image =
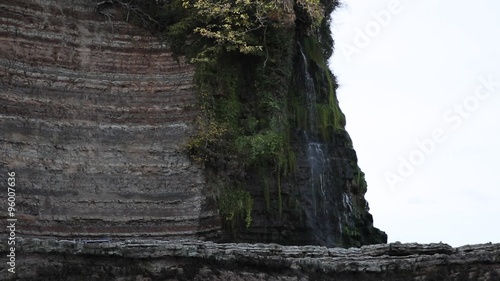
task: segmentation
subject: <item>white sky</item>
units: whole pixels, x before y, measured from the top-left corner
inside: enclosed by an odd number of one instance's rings
[[[334,13],[332,30],[336,46],[330,65],[340,84],[338,95],[341,107],[347,118],[347,129],[353,140],[361,169],[365,172],[368,185],[367,199],[374,217],[375,226],[387,232],[390,241],[427,243],[440,241],[456,246],[475,243],[500,242],[500,106],[500,0],[467,1],[463,0],[370,0],[343,0],[343,6]],[[488,89],[481,80],[496,82]],[[436,140],[430,140],[436,130],[441,134]],[[415,143],[428,139],[423,147]]]

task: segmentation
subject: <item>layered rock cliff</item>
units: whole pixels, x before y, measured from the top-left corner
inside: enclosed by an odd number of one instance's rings
[[[19,239],[18,244],[18,253],[22,257],[17,260],[16,274],[9,274],[5,268],[0,272],[2,280],[143,280],[261,280],[304,281],[309,280],[372,281],[387,280],[410,281],[457,281],[461,280],[480,281],[493,281],[500,280],[500,244],[486,244],[453,248],[445,244],[430,244],[426,245],[393,243],[389,244],[364,246],[360,248],[330,248],[314,246],[282,246],[275,244],[217,244],[212,242],[190,241],[165,242],[141,240],[113,241],[98,243],[90,241],[65,241],[30,239]],[[1,253],[6,252],[2,244]]]
[[[171,50],[148,31],[128,22],[128,12],[120,1],[48,0],[26,1],[9,1],[0,2],[0,132],[1,174],[16,172],[18,231],[22,235],[72,237],[122,237],[145,236],[167,238],[225,239],[230,241],[275,242],[286,244],[359,245],[386,241],[386,235],[374,227],[364,196],[366,186],[335,97],[335,79],[324,63],[332,48],[328,32],[319,33],[313,29],[309,12],[299,2],[286,4],[286,24],[267,27],[263,35],[267,41],[266,58],[228,53],[213,66],[187,64],[182,57],[173,56]],[[189,139],[193,139],[211,153],[201,163],[192,160],[185,151]],[[199,122],[197,132],[194,125],[197,116],[207,117],[203,89],[208,90],[214,125]],[[321,2],[327,15],[338,3],[334,1]],[[246,227],[239,221],[241,205],[245,205]],[[215,140],[226,140],[217,147],[205,144]],[[320,26],[327,27],[329,16],[325,16]],[[213,137],[218,128],[227,133]],[[204,139],[203,130],[213,139]]]
[[[21,235],[86,236],[104,235],[117,236],[206,236],[220,228],[216,208],[205,208],[205,178],[202,169],[191,162],[182,150],[182,145],[192,132],[192,122],[195,115],[193,87],[193,67],[175,60],[168,49],[158,43],[155,37],[124,21],[111,21],[95,12],[95,1],[11,1],[0,2],[0,135],[1,175],[13,170],[17,176],[18,230]]]
[[[126,10],[115,1],[60,0],[0,0],[0,175],[4,180],[8,172],[16,172],[15,231],[0,234],[3,242],[10,235],[17,235],[15,245],[0,244],[0,254],[16,263],[1,269],[1,280],[333,280],[434,280],[500,280],[500,246],[490,244],[452,248],[446,245],[384,244],[347,249],[312,246],[282,246],[275,244],[220,244],[196,240],[219,240],[348,246],[386,242],[386,235],[374,227],[364,196],[366,185],[335,97],[336,81],[325,65],[332,39],[312,27],[312,20],[299,1],[285,1],[287,21],[284,27],[266,29],[264,34],[270,47],[266,56],[250,56],[232,53],[220,59],[216,65],[187,64],[149,32],[127,21]],[[328,13],[338,2],[320,1]],[[196,143],[206,154],[192,153]],[[4,191],[0,209],[8,209]],[[8,213],[1,211],[0,218],[5,219]],[[324,18],[320,26],[328,26]]]

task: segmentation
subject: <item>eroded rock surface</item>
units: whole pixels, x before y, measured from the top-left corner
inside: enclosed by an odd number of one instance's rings
[[[91,240],[69,241],[42,239],[18,239],[17,276],[2,270],[2,280],[50,280],[284,280],[348,280],[352,281],[363,280],[440,280],[488,280],[493,281],[500,280],[500,244],[471,245],[455,248],[445,244],[405,244],[397,243],[372,245],[359,248],[329,248],[317,246],[283,246],[275,244],[219,244],[211,242],[193,241],[126,240],[95,243]],[[1,253],[7,249],[2,245]]]
[[[192,163],[181,149],[186,139],[193,131],[192,122],[196,115],[193,87],[193,67],[173,58],[172,53],[152,35],[120,19],[119,9],[111,9],[105,12],[115,16],[113,21],[95,11],[97,1],[23,1],[9,0],[0,2],[0,174],[5,175],[9,171],[16,172],[19,233],[23,235],[84,236],[96,235],[133,236],[209,237],[220,229],[220,221],[215,208],[207,203],[203,170]]]

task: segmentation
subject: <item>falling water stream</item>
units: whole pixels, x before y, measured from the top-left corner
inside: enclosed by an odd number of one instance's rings
[[[334,166],[331,159],[328,154],[328,146],[320,138],[317,132],[318,123],[317,116],[317,93],[315,87],[314,81],[309,71],[308,62],[300,43],[298,47],[303,62],[304,84],[305,98],[307,110],[308,126],[304,133],[306,145],[306,153],[307,159],[310,169],[310,193],[312,197],[313,212],[310,219],[313,230],[317,228],[328,229],[332,231],[331,235],[339,236],[330,238],[338,241],[342,233],[342,225],[349,220],[349,216],[348,212],[352,212],[352,198],[341,190],[334,190],[337,186],[334,182],[334,177],[331,170]],[[332,198],[338,196],[340,198]],[[330,209],[332,213],[328,213]]]
[[[310,171],[311,175],[310,179],[313,198],[314,212],[314,216],[317,217],[319,201],[325,202],[326,200],[325,181],[327,180],[328,159],[325,152],[326,148],[324,144],[316,140],[317,136],[314,134],[314,130],[317,126],[317,119],[316,115],[317,111],[317,96],[313,78],[312,78],[308,68],[308,62],[301,45],[299,43],[299,48],[303,63],[304,70],[303,70],[305,81],[304,81],[306,100],[308,123],[308,129],[304,132],[306,140],[307,150],[306,148],[307,157],[310,167]],[[327,208],[322,208],[322,211],[326,213],[328,212]],[[323,198],[317,198],[319,194]]]
[[[307,158],[310,166],[311,174],[311,185],[313,197],[314,211],[314,215],[317,216],[318,210],[318,200],[316,197],[319,191],[322,197],[322,201],[326,199],[325,183],[326,178],[326,172],[325,170],[327,167],[326,159],[324,151],[324,145],[320,143],[314,142],[307,142]],[[328,213],[327,208],[323,208],[324,213]]]

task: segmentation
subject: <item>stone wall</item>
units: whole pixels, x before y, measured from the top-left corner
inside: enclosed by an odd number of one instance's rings
[[[192,81],[194,71],[192,67],[173,58],[171,52],[148,33],[122,20],[119,9],[109,8],[105,11],[112,19],[96,11],[95,1],[1,0],[0,5],[0,174],[4,177],[9,170],[17,174],[18,233],[22,235],[87,236],[208,236],[220,229],[218,216],[204,194],[205,179],[202,168],[193,164],[181,150],[186,138],[193,132],[192,123],[197,113],[193,106],[195,102]],[[6,200],[2,200],[2,211]]]
[[[158,280],[261,280],[304,281],[310,280],[363,281],[397,280],[404,281],[457,281],[461,280],[478,281],[500,281],[500,244],[489,244],[466,246],[455,248],[445,244],[405,244],[397,243],[373,245],[347,249],[312,246],[282,246],[275,244],[219,244],[211,242],[191,241],[178,241],[132,240],[98,243],[91,241],[64,241],[32,239],[18,239],[17,245],[16,274],[10,273],[3,269],[0,276],[3,280]],[[1,245],[0,251],[3,256],[6,251],[5,245]]]

